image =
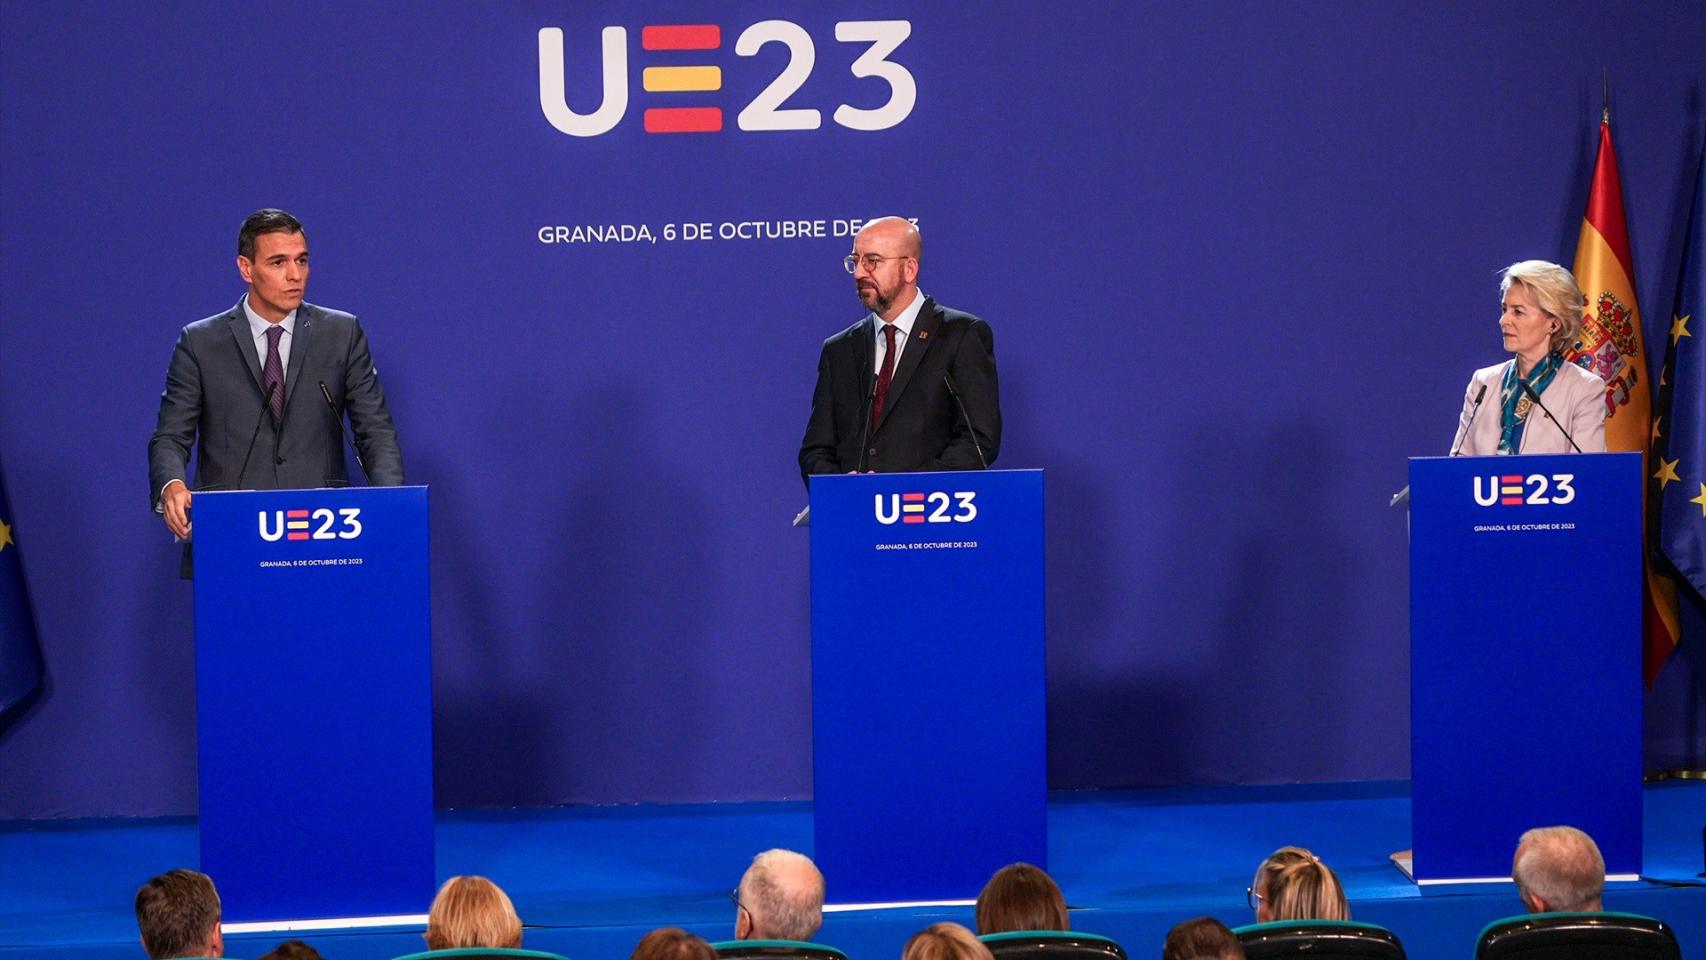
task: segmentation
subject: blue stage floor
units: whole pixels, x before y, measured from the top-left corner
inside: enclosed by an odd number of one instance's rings
[[[1251,922],[1243,892],[1259,859],[1286,842],[1309,846],[1338,871],[1350,895],[1354,917],[1392,927],[1413,958],[1463,958],[1484,923],[1521,910],[1512,886],[1432,887],[1421,893],[1386,858],[1410,845],[1407,783],[1274,787],[1222,787],[1056,795],[1050,805],[1050,867],[1072,904],[1074,928],[1113,936],[1137,959],[1157,957],[1166,930],[1181,919],[1209,913],[1233,925]],[[475,873],[490,876],[510,892],[527,926],[524,944],[582,960],[624,960],[645,930],[679,924],[713,940],[731,936],[733,917],[727,896],[753,852],[775,846],[811,850],[810,806],[804,802],[444,812],[438,826],[438,874]],[[193,820],[0,824],[0,956],[66,960],[141,957],[130,904],[138,883],[157,872],[197,862]],[[1701,886],[1701,830],[1706,824],[1706,783],[1667,783],[1646,789],[1645,881],[1611,885],[1606,907],[1658,916],[1675,926],[1688,958],[1706,958],[1706,886]],[[843,947],[856,960],[895,960],[910,933],[941,918],[971,924],[970,907],[838,912],[828,915],[820,940]],[[395,929],[305,936],[330,960],[380,960],[422,948],[418,929]],[[254,958],[290,934],[228,936],[227,955]]]

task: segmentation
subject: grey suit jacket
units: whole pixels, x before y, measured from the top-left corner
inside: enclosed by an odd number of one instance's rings
[[[1606,384],[1602,379],[1574,364],[1566,362],[1539,396],[1542,402],[1557,420],[1556,424],[1537,406],[1527,414],[1518,452],[1526,454],[1568,453],[1573,451],[1559,425],[1563,426],[1584,453],[1605,452]],[[1499,393],[1502,376],[1512,360],[1477,370],[1472,377],[1465,395],[1457,436],[1462,438],[1461,455],[1497,455],[1501,428]],[[1478,410],[1474,408],[1475,395],[1483,383],[1488,388]]]
[[[241,300],[233,308],[184,327],[174,349],[149,450],[150,501],[157,506],[161,489],[174,478],[189,484],[187,465],[192,441],[197,449],[197,477],[192,489],[290,489],[347,485],[341,426],[319,390],[321,381],[347,416],[372,485],[401,485],[404,481],[401,453],[363,330],[354,315],[303,303],[298,311],[285,381],[284,418],[277,424],[263,405],[262,372]]]

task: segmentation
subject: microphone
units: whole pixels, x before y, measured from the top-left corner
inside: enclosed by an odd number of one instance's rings
[[[1529,383],[1518,378],[1521,388],[1531,401],[1542,410],[1546,417],[1559,429],[1576,453],[1582,453],[1581,449],[1575,442],[1569,432],[1550,412],[1544,405],[1538,395]]]
[[[953,398],[966,425],[982,468],[987,469],[988,463],[979,443],[975,429],[955,383],[950,373],[945,371],[943,379],[948,390]]]
[[[868,443],[871,426],[871,412],[876,390],[876,377],[873,375],[862,412],[862,426],[859,447],[859,453],[855,472],[864,473],[867,465]]]
[[[318,385],[332,417],[339,427],[342,434],[348,438],[350,447],[364,476],[370,480],[360,451],[356,444],[353,434],[349,430],[340,410],[331,395],[324,381],[318,381]]]
[[[243,481],[262,424],[270,410],[270,403],[279,386],[277,381],[268,382],[261,409],[236,481],[235,488],[244,490]]]
[[[1471,416],[1462,429],[1450,452],[1449,456],[1454,457],[1458,455],[1462,445],[1466,440],[1487,390],[1487,384],[1482,382],[1472,404]]]

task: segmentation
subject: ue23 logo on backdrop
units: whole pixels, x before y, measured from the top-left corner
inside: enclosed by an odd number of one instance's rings
[[[568,106],[563,29],[549,26],[538,30],[539,98],[544,117],[560,132],[577,137],[595,137],[613,130],[626,116],[629,104],[628,29],[609,25],[601,31],[602,93],[597,109],[582,114]],[[786,20],[764,20],[745,28],[734,41],[734,55],[752,58],[767,44],[782,44],[790,54],[786,66],[735,117],[742,131],[816,130],[822,125],[821,110],[785,107],[786,102],[808,82],[817,63],[813,37],[800,25]],[[888,100],[875,108],[861,108],[842,103],[832,114],[836,124],[853,130],[874,131],[892,128],[908,118],[916,103],[917,85],[909,69],[889,58],[912,33],[907,20],[838,21],[833,28],[836,42],[868,45],[849,67],[854,77],[888,85]],[[723,130],[723,109],[703,102],[722,87],[722,67],[707,63],[685,65],[675,62],[646,66],[642,73],[642,89],[652,97],[642,115],[647,133],[708,133]],[[648,52],[715,51],[722,47],[722,29],[715,24],[666,24],[641,27],[641,49]]]

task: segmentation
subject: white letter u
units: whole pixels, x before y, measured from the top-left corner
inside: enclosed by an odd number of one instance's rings
[[[282,511],[273,511],[276,523],[276,529],[272,531],[268,530],[266,511],[260,511],[258,515],[259,534],[264,541],[275,542],[279,540],[284,536],[284,517]]]
[[[618,26],[602,28],[602,100],[597,110],[590,114],[578,114],[567,106],[565,87],[565,62],[563,30],[553,27],[540,28],[538,35],[540,104],[545,117],[557,130],[572,136],[592,138],[612,130],[625,114],[628,102],[626,29]]]
[[[1500,495],[1499,480],[1497,476],[1487,478],[1492,490],[1483,496],[1482,476],[1475,476],[1474,481],[1474,499],[1480,506],[1491,506],[1497,502]]]
[[[874,494],[874,502],[876,519],[882,524],[889,525],[896,523],[900,517],[900,498],[898,494],[889,495],[891,510],[886,516],[883,507],[884,494]]]

